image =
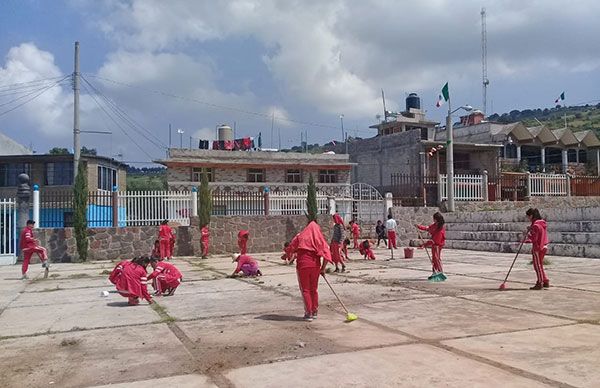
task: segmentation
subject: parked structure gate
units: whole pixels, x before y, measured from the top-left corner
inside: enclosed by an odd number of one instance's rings
[[[12,265],[16,263],[17,255],[16,244],[17,240],[16,235],[16,201],[13,199],[0,199],[0,265]]]

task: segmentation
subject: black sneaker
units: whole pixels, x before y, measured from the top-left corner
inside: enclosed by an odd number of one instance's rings
[[[533,290],[542,290],[543,286],[541,285],[543,284],[537,283],[536,284],[528,289]]]

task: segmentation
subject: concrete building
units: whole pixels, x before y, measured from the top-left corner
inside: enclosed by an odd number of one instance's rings
[[[564,128],[552,130],[545,126],[527,127],[521,123],[502,124],[498,123],[483,121],[483,113],[476,112],[461,118],[461,125],[457,125],[454,129],[454,141],[459,142],[471,142],[501,145],[500,162],[505,168],[511,166],[521,166],[532,172],[542,172],[586,174],[586,167],[593,167],[596,174],[600,175],[600,139],[591,131],[583,131],[573,132],[568,128]],[[436,138],[445,139],[445,127],[437,133]]]
[[[13,155],[25,155],[34,154],[31,150],[24,146],[18,143],[12,139],[1,133],[0,134],[0,156]]]
[[[210,184],[215,189],[227,191],[260,191],[267,187],[272,191],[284,191],[305,190],[311,173],[320,192],[333,195],[347,189],[350,184],[350,176],[352,165],[349,161],[348,155],[334,154],[317,154],[258,151],[234,151],[195,149],[169,149],[169,159],[155,161],[167,167],[167,181],[169,190],[188,190],[192,187],[199,185],[203,168],[207,171]]]
[[[436,131],[437,122],[430,121],[425,118],[425,112],[420,109],[420,102],[414,93],[407,98],[405,112],[394,114],[392,121],[385,121],[370,127],[377,129],[378,135],[372,138],[353,141],[348,146],[350,161],[354,163],[352,181],[370,184],[383,192],[391,189],[393,174],[412,177],[416,185],[424,177],[435,177],[446,172],[445,139],[440,138]],[[486,169],[490,175],[499,173],[498,150],[502,146],[480,142],[454,142],[455,174],[480,174]],[[341,151],[341,146],[335,151]]]
[[[17,182],[17,176],[22,173],[29,174],[31,185],[36,184],[40,186],[40,190],[49,191],[57,191],[71,189],[73,185],[73,155],[28,154],[30,155],[0,155],[0,198],[7,198],[16,196]],[[90,191],[102,190],[111,191],[114,185],[121,191],[126,190],[126,165],[110,158],[100,156],[82,155],[81,160],[87,167],[88,186]]]

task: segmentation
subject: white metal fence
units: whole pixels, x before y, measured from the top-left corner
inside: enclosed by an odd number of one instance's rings
[[[564,196],[568,195],[568,188],[569,182],[566,174],[554,174],[536,173],[534,174],[529,174],[529,179],[528,183],[530,196]]]
[[[16,203],[14,199],[0,199],[0,265],[12,265],[16,263],[17,254],[16,245],[17,241],[16,234]]]
[[[192,197],[191,192],[185,191],[139,191],[137,192],[119,192],[118,196],[119,226],[132,226],[155,225],[166,219],[184,225],[189,225],[189,219],[192,207],[191,203]]]
[[[479,175],[459,175],[454,175],[454,199],[458,201],[480,201],[484,199],[483,192],[484,188],[483,187],[484,183],[483,176]],[[440,192],[440,200],[447,200],[447,174],[440,174],[438,187]]]
[[[269,198],[269,215],[302,215],[307,213],[307,193],[296,192],[286,193],[279,192],[277,193],[270,193]],[[317,195],[318,214],[326,214],[328,210],[328,200],[326,196],[321,195]]]

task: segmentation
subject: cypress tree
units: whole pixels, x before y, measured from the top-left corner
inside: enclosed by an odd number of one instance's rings
[[[87,173],[87,169],[84,163],[80,163],[78,167],[78,172],[75,180],[73,205],[74,213],[74,231],[76,242],[76,246],[80,261],[86,261],[88,252],[87,216],[88,190]]]
[[[317,195],[317,190],[312,174],[310,174],[309,179],[307,190],[307,214],[308,222],[317,221],[318,212]]]
[[[211,191],[209,187],[207,172],[203,168],[200,187],[199,192],[199,218],[200,228],[204,227],[209,225],[212,211],[212,198]]]

